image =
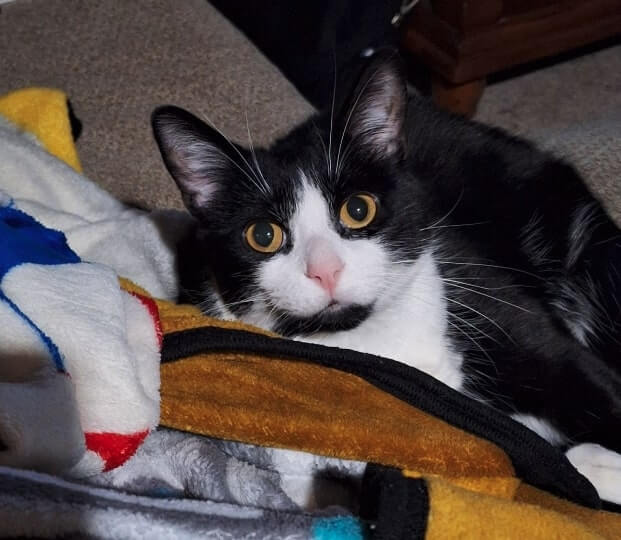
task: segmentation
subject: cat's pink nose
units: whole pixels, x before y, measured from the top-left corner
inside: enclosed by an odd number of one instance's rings
[[[339,257],[335,257],[334,259],[328,260],[324,260],[316,262],[312,262],[307,265],[306,275],[311,279],[316,280],[318,284],[332,296],[334,295],[334,291],[343,268],[343,264]]]
[[[311,245],[308,255],[306,270],[306,276],[315,281],[333,297],[344,264],[340,257],[325,243],[321,241],[314,241]]]

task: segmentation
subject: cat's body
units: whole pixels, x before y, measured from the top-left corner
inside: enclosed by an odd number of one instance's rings
[[[294,338],[387,356],[427,372],[450,386],[509,414],[552,442],[567,447],[592,442],[621,453],[621,310],[618,293],[621,286],[621,234],[571,167],[502,132],[442,114],[420,98],[408,102],[398,69],[390,60],[373,64],[342,115],[329,114],[311,119],[269,149],[252,153],[232,146],[222,136],[179,109],[163,108],[154,114],[154,130],[167,165],[201,227],[192,247],[180,263],[197,262],[185,284],[206,311],[258,325]],[[596,487],[608,498],[621,500],[621,489],[596,479]],[[621,470],[615,453],[603,456],[603,465]]]

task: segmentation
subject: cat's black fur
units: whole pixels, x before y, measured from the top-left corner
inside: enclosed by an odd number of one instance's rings
[[[267,150],[256,149],[256,159],[273,189],[274,197],[266,197],[246,179],[255,160],[250,151],[233,146],[214,130],[183,111],[168,107],[158,109],[153,115],[154,130],[168,168],[180,184],[188,207],[202,225],[191,246],[180,253],[181,266],[195,268],[186,274],[184,285],[207,310],[211,304],[205,282],[213,278],[220,295],[234,313],[242,317],[249,304],[240,303],[255,293],[254,272],[265,256],[244,248],[241,230],[258,215],[286,224],[295,207],[294,190],[298,169],[313,170],[321,191],[333,209],[349,194],[362,191],[376,194],[382,205],[372,225],[358,232],[345,230],[334,222],[341,235],[381,237],[396,260],[414,259],[433,241],[448,300],[450,340],[463,354],[464,391],[505,412],[530,414],[544,419],[564,435],[564,445],[593,441],[621,453],[621,233],[570,165],[507,133],[438,111],[425,98],[407,98],[402,78],[393,58],[376,60],[342,113],[333,115],[330,110],[307,121]],[[179,181],[185,158],[183,144],[170,145],[166,129],[197,137],[226,158],[216,164],[206,159],[203,170],[190,171],[197,177],[218,177],[208,205],[201,203],[191,185]],[[303,321],[285,313],[275,330],[286,335],[353,327],[373,311],[373,306],[361,306]],[[392,130],[389,143],[375,146],[375,128],[358,119],[356,109],[375,106],[383,99]],[[333,161],[342,131],[346,150],[338,182],[330,171],[325,151],[330,147]]]

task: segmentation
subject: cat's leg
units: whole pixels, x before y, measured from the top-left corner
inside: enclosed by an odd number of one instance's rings
[[[612,451],[597,444],[589,443],[584,443],[573,447],[566,452],[566,456],[576,469],[588,479],[596,489],[600,497],[604,500],[618,504],[621,504],[621,454]]]

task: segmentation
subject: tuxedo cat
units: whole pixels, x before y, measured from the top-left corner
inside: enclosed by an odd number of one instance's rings
[[[186,111],[168,105],[155,110],[152,120],[155,136],[166,165],[199,225],[192,249],[180,252],[180,265],[192,261],[199,264],[184,285],[206,313],[247,322],[293,338],[386,356],[423,370],[457,390],[485,402],[530,427],[553,444],[569,449],[568,458],[592,480],[602,497],[621,503],[621,446],[621,234],[571,166],[506,133],[438,111],[422,97],[409,98],[398,61],[386,56],[373,60],[344,108],[311,118],[268,149],[242,148]]]

